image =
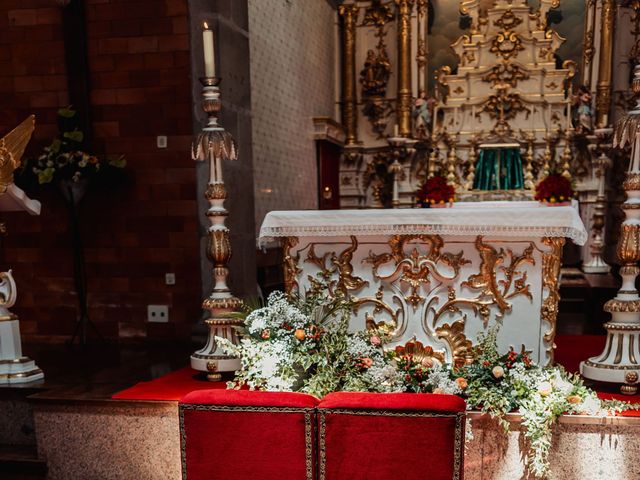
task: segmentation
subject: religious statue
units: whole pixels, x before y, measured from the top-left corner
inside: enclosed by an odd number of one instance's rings
[[[374,50],[368,50],[364,66],[360,74],[360,81],[362,85],[362,93],[363,97],[385,97],[387,85],[391,71],[391,66],[385,48],[380,48],[378,56]]]
[[[575,130],[579,133],[586,134],[592,132],[593,128],[592,107],[592,97],[591,93],[585,85],[579,87],[578,93],[573,96],[574,114],[573,122]]]
[[[428,138],[432,129],[434,108],[437,102],[435,98],[431,96],[427,96],[426,92],[421,91],[418,98],[416,99],[413,112],[415,131],[416,137],[421,139]]]

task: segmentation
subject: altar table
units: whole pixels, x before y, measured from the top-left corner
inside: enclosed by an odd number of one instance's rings
[[[281,240],[284,251],[285,286],[287,291],[305,291],[316,287],[319,281],[329,286],[331,292],[341,292],[351,299],[353,307],[350,329],[371,328],[385,324],[392,329],[392,346],[402,345],[419,355],[459,364],[470,361],[472,348],[480,334],[499,321],[498,346],[502,352],[511,347],[531,351],[532,359],[542,365],[552,364],[559,294],[558,289],[563,246],[567,237],[579,245],[586,243],[587,235],[575,202],[570,206],[543,206],[536,202],[457,202],[450,208],[373,210],[278,211],[268,213],[261,227],[259,243]]]

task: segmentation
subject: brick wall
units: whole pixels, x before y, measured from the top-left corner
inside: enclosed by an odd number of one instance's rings
[[[95,154],[124,154],[128,161],[127,180],[117,185],[93,188],[81,204],[82,227],[88,273],[90,316],[102,334],[108,337],[186,335],[200,314],[200,274],[195,168],[188,152],[192,132],[189,36],[186,0],[86,0],[90,96]],[[56,133],[55,120],[57,107],[68,102],[60,10],[53,0],[4,0],[0,4],[0,132],[5,133],[30,113],[36,113],[37,129],[29,152],[35,152]],[[44,203],[41,217],[30,218],[25,214],[3,214],[10,234],[3,242],[1,268],[13,267],[19,290],[18,305],[13,309],[20,316],[23,336],[63,337],[72,334],[76,312],[68,216],[63,202],[55,191],[33,194]],[[146,324],[146,305],[152,303],[169,304],[171,324]],[[156,149],[156,135],[168,136],[168,149]],[[164,273],[175,272],[177,280],[176,286],[164,285]]]

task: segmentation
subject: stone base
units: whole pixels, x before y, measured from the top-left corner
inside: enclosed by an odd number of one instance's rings
[[[551,471],[547,480],[570,480],[635,479],[640,478],[640,463],[634,460],[640,452],[640,419],[629,417],[593,417],[577,416],[562,416],[556,426],[550,456]],[[533,478],[525,475],[524,457],[527,453],[519,415],[513,414],[508,415],[511,424],[510,432],[506,435],[496,421],[476,413],[470,414],[474,439],[467,444],[465,451],[465,480],[508,480]]]

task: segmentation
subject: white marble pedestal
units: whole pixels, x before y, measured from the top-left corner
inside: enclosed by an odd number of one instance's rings
[[[21,340],[19,326],[19,321],[16,315],[12,314],[9,310],[14,304],[16,299],[17,289],[10,270],[6,272],[0,272],[0,384],[12,384],[32,382],[43,379],[44,375],[35,362],[22,354]],[[26,211],[32,215],[39,215],[41,206],[39,202],[28,198],[22,190],[11,183],[5,193],[0,195],[0,211]]]

